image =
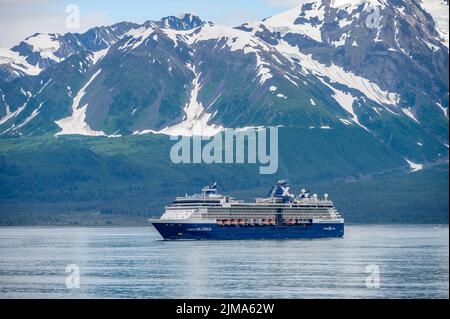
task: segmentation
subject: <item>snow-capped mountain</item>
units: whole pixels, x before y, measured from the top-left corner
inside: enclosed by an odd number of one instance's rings
[[[113,44],[125,33],[138,25],[131,23],[119,23],[114,25],[106,27],[98,27],[91,29],[84,34],[68,33],[64,35],[54,34],[43,34],[37,33],[28,37],[19,44],[10,49],[1,49],[0,54],[0,82],[8,82],[22,76],[31,75],[36,75],[50,66],[63,61],[70,56],[85,51],[98,51],[106,48]]]
[[[378,85],[382,90],[397,93],[398,103],[394,103],[393,96],[389,97],[385,95],[379,102],[390,105],[407,105],[413,109],[415,113],[420,113],[421,99],[428,99],[436,101],[434,107],[441,109],[441,105],[448,105],[448,74],[443,74],[448,68],[448,32],[444,33],[445,24],[448,31],[448,2],[438,1],[359,1],[337,0],[328,2],[307,2],[289,11],[267,19],[261,24],[273,32],[279,32],[278,49],[289,54],[299,55],[301,60],[306,55],[310,55],[312,59],[325,66],[337,66],[347,72],[364,78]],[[308,68],[308,61],[299,63]],[[347,81],[351,76],[339,76]],[[318,67],[310,65],[315,73]],[[351,86],[358,88],[358,84],[354,82]],[[334,78],[335,83],[340,81]],[[415,98],[409,98],[413,94]],[[409,77],[400,76],[404,74]]]
[[[448,2],[436,0],[399,1],[395,0],[302,0],[297,7],[261,21],[247,23],[235,28],[220,26],[190,14],[139,24],[123,23],[108,27],[95,28],[83,34],[39,34],[31,36],[10,50],[0,51],[0,134],[25,136],[49,133],[58,136],[69,134],[115,137],[136,134],[203,135],[211,136],[227,128],[277,126],[313,130],[351,130],[387,146],[402,156],[417,161],[430,161],[445,158],[448,153]]]

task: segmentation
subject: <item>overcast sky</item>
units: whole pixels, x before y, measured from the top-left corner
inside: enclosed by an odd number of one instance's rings
[[[165,16],[189,12],[199,15],[202,19],[224,25],[235,26],[248,21],[259,20],[282,11],[298,4],[302,0],[223,0],[219,1],[203,0],[168,0],[164,1],[158,0],[77,0],[68,1],[62,0],[0,0],[0,47],[12,47],[28,36],[38,32],[43,33],[83,32],[92,26],[107,25],[122,21],[126,21],[142,23],[147,20],[158,20]],[[80,12],[80,28],[70,29],[66,27],[66,19],[69,14],[65,11],[70,4],[78,5]]]

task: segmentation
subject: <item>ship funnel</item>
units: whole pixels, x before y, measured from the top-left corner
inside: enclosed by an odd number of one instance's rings
[[[217,183],[215,183],[211,186],[206,186],[202,189],[202,193],[204,196],[213,195],[217,194]]]

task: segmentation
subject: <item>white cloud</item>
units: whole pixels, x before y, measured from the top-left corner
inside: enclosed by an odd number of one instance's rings
[[[34,33],[59,33],[63,34],[67,32],[83,32],[93,26],[97,25],[108,24],[108,20],[103,14],[97,13],[87,13],[83,15],[83,6],[80,7],[80,29],[68,29],[65,25],[66,18],[68,14],[65,11],[65,6],[62,1],[52,0],[0,0],[0,47],[5,47],[10,48]]]
[[[304,0],[266,0],[266,3],[270,6],[274,7],[289,8],[294,7],[303,3],[307,1]]]

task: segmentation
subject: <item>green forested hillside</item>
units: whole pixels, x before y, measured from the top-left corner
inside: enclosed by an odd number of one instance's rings
[[[6,225],[53,224],[84,224],[113,225],[136,224],[145,225],[147,217],[159,215],[174,196],[197,191],[206,184],[217,181],[223,193],[229,193],[239,198],[248,199],[257,196],[264,196],[272,184],[283,178],[290,180],[293,192],[297,193],[302,186],[320,194],[327,191],[348,222],[392,223],[448,223],[448,164],[434,165],[430,163],[423,171],[411,173],[407,164],[399,155],[371,140],[371,136],[352,135],[352,129],[332,130],[280,129],[279,152],[279,169],[275,175],[259,175],[259,164],[172,164],[169,157],[170,147],[175,143],[166,136],[147,135],[118,138],[55,137],[51,136],[0,139],[0,224]]]

